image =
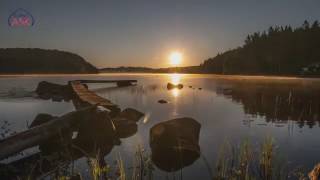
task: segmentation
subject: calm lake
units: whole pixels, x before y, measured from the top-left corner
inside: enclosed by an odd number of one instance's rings
[[[124,161],[126,169],[130,169],[138,145],[142,146],[148,153],[149,149],[149,131],[151,127],[160,122],[180,117],[192,117],[201,124],[200,139],[200,145],[202,156],[191,165],[182,169],[183,179],[208,179],[209,175],[205,159],[210,166],[214,168],[221,146],[226,142],[236,147],[247,138],[255,148],[259,148],[261,143],[268,137],[273,137],[277,153],[291,168],[300,167],[310,170],[315,164],[320,162],[320,130],[319,126],[320,116],[320,79],[311,79],[272,77],[225,76],[205,75],[169,74],[100,74],[98,75],[77,75],[11,76],[0,76],[0,138],[4,138],[14,132],[19,132],[27,129],[28,124],[40,113],[46,113],[58,116],[74,110],[72,102],[54,102],[37,98],[33,92],[41,80],[62,84],[66,84],[68,80],[83,79],[135,79],[139,81],[137,86],[118,88],[109,88],[113,85],[99,84],[89,85],[89,89],[119,105],[121,109],[131,107],[145,113],[145,117],[139,121],[137,133],[129,138],[121,139],[121,144],[113,147],[111,152],[105,158],[107,163],[113,164],[119,154]],[[79,158],[74,165],[75,171],[81,172],[84,177],[90,177],[86,158]],[[11,161],[37,152],[37,148],[33,148],[16,157],[2,161],[7,164]],[[184,89],[167,90],[167,82],[184,84]],[[169,173],[156,169],[155,178],[171,177],[173,173]],[[167,100],[167,104],[157,103],[161,99]]]

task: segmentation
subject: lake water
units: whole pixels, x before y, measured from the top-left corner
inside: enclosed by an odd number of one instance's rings
[[[253,145],[258,147],[267,137],[273,137],[277,153],[285,159],[291,168],[302,166],[309,170],[316,164],[320,162],[320,145],[319,141],[320,133],[319,123],[320,119],[320,79],[311,79],[272,77],[223,76],[205,75],[168,74],[103,74],[99,75],[78,75],[68,76],[58,75],[52,76],[48,75],[42,76],[0,76],[0,128],[0,135],[7,136],[11,133],[25,130],[38,113],[46,113],[58,116],[74,110],[73,104],[69,102],[55,102],[43,100],[35,97],[33,93],[39,82],[44,80],[55,83],[66,84],[68,80],[81,79],[135,79],[139,81],[137,86],[118,88],[106,88],[111,85],[99,84],[89,85],[89,89],[93,90],[101,96],[109,99],[123,109],[129,107],[134,108],[146,114],[144,118],[139,121],[137,134],[123,140],[120,146],[114,146],[112,150],[105,158],[111,165],[119,153],[124,161],[126,168],[130,169],[132,160],[138,145],[142,146],[148,153],[149,149],[149,131],[151,127],[160,122],[180,117],[190,117],[196,119],[201,125],[200,138],[199,142],[202,156],[191,165],[182,169],[183,179],[206,179],[210,177],[203,156],[211,167],[215,166],[220,147],[227,142],[236,147],[247,138]],[[83,177],[89,177],[88,166],[84,157],[75,162],[75,170],[82,173]],[[180,90],[176,89],[168,90],[166,86],[168,82],[184,84],[184,88]],[[165,177],[169,174],[159,169],[155,171],[155,178]],[[34,153],[38,150],[34,148],[25,152],[24,156]],[[166,104],[157,103],[161,98],[170,102]],[[8,163],[10,159],[3,162]]]

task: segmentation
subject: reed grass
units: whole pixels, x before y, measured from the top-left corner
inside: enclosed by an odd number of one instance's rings
[[[280,157],[280,155],[276,152],[274,144],[274,140],[271,138],[266,138],[262,144],[257,152],[252,148],[252,146],[248,140],[244,140],[239,147],[232,146],[228,143],[225,143],[221,148],[216,165],[214,169],[213,180],[253,180],[257,179],[266,180],[278,180],[287,179],[295,177],[295,178],[300,180],[305,178],[305,171],[299,170],[289,171],[286,160]]]
[[[138,145],[136,149],[136,151],[133,162],[132,180],[144,180],[142,179],[152,180],[153,178],[154,165],[153,164],[150,157],[150,154],[145,151],[142,147],[141,145]]]
[[[287,161],[280,157],[279,153],[277,152],[272,138],[266,138],[260,146],[254,148],[248,139],[243,140],[238,146],[231,145],[230,143],[226,142],[222,145],[218,154],[216,162],[214,167],[208,168],[208,171],[212,169],[214,170],[208,173],[212,174],[211,180],[269,180],[296,179],[302,180],[306,179],[306,171],[300,168],[289,171],[287,165]],[[154,165],[151,160],[150,154],[142,148],[142,146],[138,145],[135,152],[132,164],[132,167],[128,168],[124,167],[127,163],[122,158],[120,153],[117,155],[115,168],[108,165],[101,166],[100,162],[103,157],[99,157],[99,150],[95,158],[88,158],[88,163],[91,170],[92,179],[97,180],[107,179],[128,180],[154,180]],[[161,179],[183,179],[182,171],[176,172],[181,174],[177,177],[175,173],[166,173]],[[61,176],[56,179],[62,180],[67,179],[71,176]]]
[[[122,180],[126,180],[126,174],[124,164],[121,157],[120,152],[117,159],[118,170],[119,172],[119,178],[117,179]]]

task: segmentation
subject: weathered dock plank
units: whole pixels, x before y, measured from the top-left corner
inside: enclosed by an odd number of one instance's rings
[[[121,84],[125,84],[132,85],[132,83],[137,83],[137,80],[75,80],[81,83],[116,83],[117,85]]]
[[[97,105],[102,106],[112,111],[118,111],[120,110],[116,104],[114,104],[109,100],[98,95],[92,91],[89,90],[85,85],[80,82],[82,81],[72,81],[68,84],[70,84],[72,89],[77,97],[83,102],[87,103],[90,105]]]

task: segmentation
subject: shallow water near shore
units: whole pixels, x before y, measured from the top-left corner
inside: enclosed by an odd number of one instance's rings
[[[289,78],[281,77],[264,77],[199,75],[179,74],[101,74],[97,75],[58,75],[6,76],[0,77],[0,128],[0,138],[4,138],[12,133],[25,130],[38,113],[46,113],[58,116],[74,110],[73,104],[69,102],[53,102],[37,98],[34,91],[38,83],[43,80],[55,83],[66,84],[68,80],[83,79],[104,79],[108,80],[121,79],[138,79],[138,85],[129,87],[109,88],[113,85],[99,84],[90,84],[89,89],[119,105],[121,109],[131,107],[145,113],[145,117],[139,121],[137,133],[129,138],[121,139],[122,143],[118,146],[114,146],[112,150],[105,158],[111,165],[120,152],[126,168],[132,167],[132,161],[138,145],[142,146],[147,152],[149,148],[149,131],[151,127],[160,122],[179,117],[190,117],[196,119],[201,125],[199,142],[202,156],[208,161],[210,166],[214,167],[221,146],[226,142],[236,146],[245,139],[249,139],[256,149],[268,137],[273,137],[277,153],[285,159],[290,167],[294,168],[300,166],[310,169],[320,161],[320,146],[319,142],[320,130],[319,126],[320,118],[320,79]],[[204,159],[200,158],[191,165],[182,169],[183,179],[210,178]],[[75,162],[75,170],[79,172],[85,177],[89,177],[88,167],[84,157]],[[168,82],[176,84],[180,83],[185,86],[181,89],[168,90],[166,86]],[[167,173],[157,169],[155,178],[167,177]],[[15,158],[20,158],[36,152],[38,148],[34,148]],[[157,102],[161,99],[168,101],[165,105]],[[9,158],[5,163],[14,160]]]

